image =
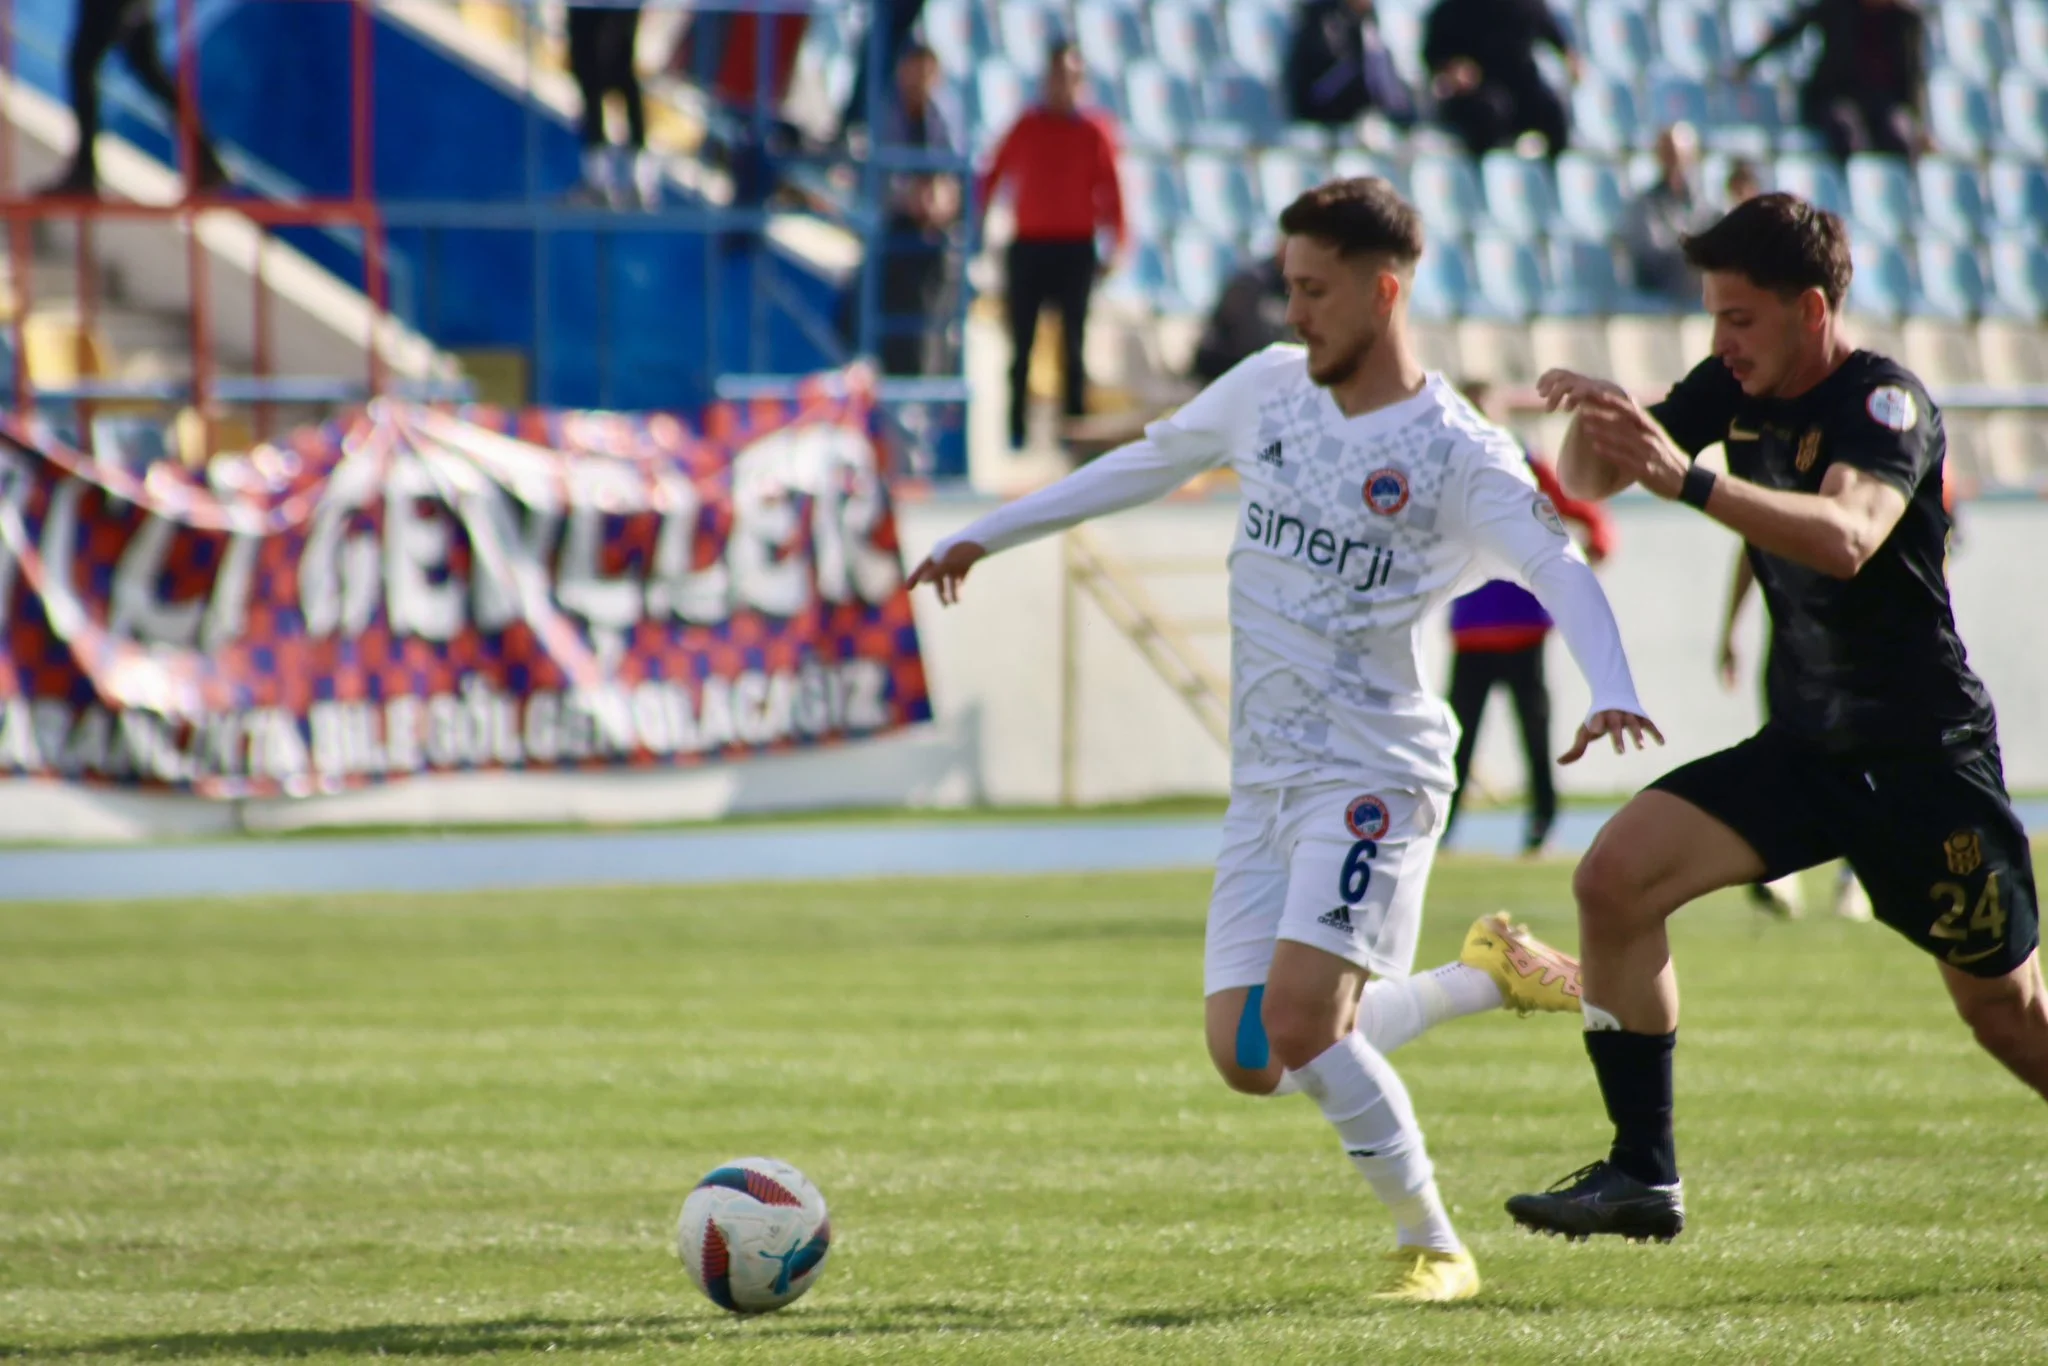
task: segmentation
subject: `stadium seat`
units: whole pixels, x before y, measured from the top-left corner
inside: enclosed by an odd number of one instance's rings
[[[2048,0],[2018,0],[2008,8],[2013,40],[2011,50],[2016,68],[2032,73],[2037,79],[2048,80]]]
[[[1917,215],[1912,174],[1903,158],[1858,153],[1848,159],[1846,181],[1853,224],[1858,233],[1882,242],[1898,242],[1910,234]]]
[[[929,0],[922,18],[927,41],[939,58],[942,69],[951,77],[974,71],[984,51],[975,44],[975,27],[978,7],[969,0]]]
[[[1427,73],[1422,60],[1424,29],[1427,7],[1384,4],[1378,7],[1378,19],[1382,39],[1398,73],[1419,93],[1427,84]]]
[[[1486,232],[1474,235],[1473,250],[1477,286],[1465,309],[1468,316],[1520,321],[1540,310],[1551,291],[1541,262],[1532,243],[1495,232]]]
[[[1203,77],[1201,103],[1206,117],[1197,127],[1196,136],[1207,145],[1240,146],[1246,143],[1264,145],[1275,141],[1284,121],[1273,86],[1232,63]]]
[[[1588,238],[1605,239],[1613,236],[1618,230],[1627,202],[1618,170],[1610,161],[1573,150],[1560,155],[1556,168],[1557,196],[1564,222],[1575,232]]]
[[[1141,239],[1135,242],[1126,268],[1110,274],[1104,282],[1104,296],[1109,300],[1140,302],[1160,311],[1175,313],[1188,311],[1174,287],[1165,253],[1157,242]]]
[[[1893,321],[1917,308],[1917,293],[1910,264],[1902,250],[1895,244],[1852,239],[1853,277],[1847,310]]]
[[[1128,64],[1125,71],[1125,95],[1130,114],[1129,131],[1133,145],[1164,151],[1182,146],[1196,120],[1196,108],[1192,88],[1186,79],[1168,70],[1155,61],[1141,59]]]
[[[1571,107],[1574,144],[1591,150],[1613,154],[1626,152],[1636,145],[1642,132],[1642,120],[1633,86],[1627,80],[1589,69],[1571,91]]]
[[[1828,211],[1848,217],[1850,209],[1848,192],[1840,171],[1832,160],[1822,156],[1799,154],[1779,158],[1770,181],[1775,189],[1797,195]]]
[[[1119,172],[1127,220],[1134,237],[1141,241],[1164,241],[1186,216],[1186,203],[1178,172],[1170,160],[1145,153],[1125,152],[1120,159]]]
[[[1291,149],[1275,148],[1260,153],[1256,162],[1261,215],[1268,222],[1277,219],[1278,215],[1303,192],[1325,179],[1323,169],[1301,153]]]
[[[1337,153],[1330,163],[1330,178],[1351,178],[1376,177],[1388,180],[1403,197],[1413,200],[1410,190],[1410,178],[1401,165],[1354,147]]]
[[[2048,251],[2037,238],[2001,235],[1992,240],[1989,249],[1992,279],[2001,313],[2042,320],[2048,313]]]
[[[1661,58],[1677,73],[1705,82],[1717,76],[1727,61],[1727,44],[1720,17],[1712,5],[1694,0],[1664,0],[1657,6],[1658,38]]]
[[[1496,230],[1524,240],[1536,240],[1544,234],[1559,211],[1548,162],[1521,157],[1509,151],[1499,150],[1487,154],[1481,161],[1481,177],[1489,226]]]
[[[2009,150],[2036,160],[2048,160],[2048,81],[2043,81],[2028,73],[2015,70],[2006,73],[1999,82],[2000,115]]]
[[[1703,141],[1714,150],[1757,158],[1768,156],[1782,134],[1785,123],[1779,89],[1772,83],[1753,81],[1713,81],[1708,84],[1709,125],[1703,130]]]
[[[1182,0],[1157,0],[1151,11],[1152,52],[1162,64],[1186,77],[1197,77],[1220,60],[1223,50],[1215,13]],[[1280,74],[1278,48],[1267,46],[1248,52],[1233,50],[1232,56],[1252,73],[1267,82],[1277,82]]]
[[[1465,313],[1472,294],[1472,267],[1469,255],[1458,238],[1446,232],[1432,230],[1430,242],[1417,268],[1411,312],[1415,318],[1425,321],[1441,321],[1455,318]]]
[[[1264,220],[1262,211],[1242,159],[1213,152],[1197,151],[1185,156],[1182,167],[1190,221],[1209,232],[1234,240],[1243,237]]]
[[[1702,82],[1666,69],[1653,76],[1649,84],[1646,133],[1654,134],[1659,129],[1680,122],[1688,123],[1703,133],[1711,122],[1706,88]]]
[[[1604,238],[1556,237],[1549,244],[1551,288],[1540,310],[1549,315],[1578,317],[1604,315],[1615,308],[1623,293],[1612,243]]]
[[[1982,266],[1973,248],[1929,238],[1918,243],[1917,254],[1921,289],[1917,311],[1946,321],[1969,321],[1982,312],[1987,292]]]
[[[1583,43],[1594,65],[1610,75],[1623,79],[1632,79],[1647,67],[1655,52],[1647,16],[1642,9],[1616,0],[1587,0],[1583,18]]]
[[[1030,89],[1023,74],[1007,62],[996,57],[983,61],[975,73],[974,108],[971,119],[977,142],[983,145],[992,145],[1004,135],[1024,110],[1030,98]]]
[[[1281,74],[1289,35],[1287,13],[1280,8],[1257,0],[1232,0],[1225,12],[1225,37],[1230,57],[1248,70],[1277,82]]]
[[[1084,61],[1098,85],[1108,84],[1120,76],[1128,60],[1149,55],[1145,30],[1135,10],[1114,0],[1083,0],[1074,10],[1074,35]]]
[[[1433,237],[1438,234],[1462,234],[1474,226],[1483,214],[1483,200],[1470,163],[1462,154],[1417,155],[1410,169],[1412,199],[1422,216],[1427,232]]]
[[[1944,0],[1940,5],[1930,7],[1930,19],[1938,20],[1942,52],[1939,64],[1976,82],[1990,83],[2007,62],[2004,35],[1996,9],[1965,0]]]
[[[1938,70],[1930,76],[1927,89],[1928,116],[1932,135],[1938,149],[1945,154],[1973,158],[1984,154],[1996,135],[1996,120],[1991,97],[1985,86],[1967,80],[1950,71]]]
[[[1073,36],[1060,10],[1040,0],[1005,0],[993,9],[999,25],[999,35],[1004,55],[1010,60],[1035,71],[1043,66],[1047,52],[1053,43]]]
[[[1175,288],[1186,310],[1206,314],[1213,308],[1235,266],[1237,252],[1202,228],[1188,226],[1176,233],[1172,242],[1172,263]]]
[[[1991,161],[1988,176],[1993,221],[2002,235],[2017,237],[2039,237],[2048,231],[2048,166],[2002,158]]]
[[[1916,168],[1922,226],[1946,240],[1960,244],[1973,244],[1982,237],[1989,218],[1981,182],[1975,168],[1966,163],[1938,156],[1929,156],[1921,159]]]

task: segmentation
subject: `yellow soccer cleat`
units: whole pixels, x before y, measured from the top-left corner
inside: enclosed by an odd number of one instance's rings
[[[1500,987],[1506,1006],[1524,1015],[1538,1011],[1579,1012],[1583,1001],[1579,961],[1540,941],[1502,912],[1476,920],[1468,931],[1458,961],[1487,973]]]
[[[1477,1295],[1481,1282],[1470,1251],[1445,1252],[1416,1248],[1403,1248],[1387,1255],[1387,1260],[1394,1265],[1387,1288],[1370,1298],[1380,1301],[1415,1303],[1444,1303],[1468,1299]]]

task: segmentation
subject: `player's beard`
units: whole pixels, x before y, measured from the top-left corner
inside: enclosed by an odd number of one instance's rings
[[[1368,330],[1360,335],[1342,352],[1310,370],[1310,378],[1317,385],[1328,388],[1345,383],[1354,378],[1380,340],[1381,331]]]

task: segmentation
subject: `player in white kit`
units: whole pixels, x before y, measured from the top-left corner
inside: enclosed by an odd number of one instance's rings
[[[1475,924],[1460,961],[1411,978],[1427,874],[1448,813],[1456,723],[1446,704],[1422,682],[1417,651],[1425,617],[1469,585],[1502,569],[1527,583],[1550,613],[1592,688],[1592,708],[1564,762],[1574,762],[1596,737],[1657,737],[1637,698],[1614,618],[1590,570],[1532,479],[1519,446],[1415,360],[1406,308],[1423,241],[1419,216],[1384,179],[1337,180],[1305,194],[1280,217],[1291,322],[1306,346],[1277,345],[1250,357],[1135,441],[943,540],[910,576],[951,604],[977,559],[1088,519],[1162,497],[1199,472],[1229,466],[1242,483],[1240,522],[1228,557],[1232,635],[1232,790],[1209,915],[1205,960],[1206,1028],[1213,1063],[1233,1089],[1264,1096],[1300,1090],[1315,1099],[1368,1183],[1396,1217],[1397,1246],[1384,1299],[1459,1300],[1477,1292],[1479,1275],[1446,1217],[1410,1098],[1385,1055],[1441,1020],[1489,1009],[1577,1009],[1577,964],[1494,916]]]

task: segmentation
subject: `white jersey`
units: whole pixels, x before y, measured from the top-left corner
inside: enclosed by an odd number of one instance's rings
[[[1310,381],[1302,348],[1279,344],[1248,358],[1171,416],[1148,426],[1144,440],[1107,454],[1059,484],[996,511],[949,540],[974,540],[992,552],[1087,518],[1159,497],[1201,471],[1229,466],[1241,481],[1240,515],[1230,554],[1233,782],[1243,788],[1348,780],[1439,790],[1451,789],[1457,725],[1447,703],[1423,683],[1418,655],[1424,618],[1459,591],[1502,572],[1529,583],[1554,616],[1594,690],[1593,709],[1641,712],[1610,611],[1514,438],[1478,415],[1439,375],[1430,374],[1418,395],[1347,419],[1326,390]]]

